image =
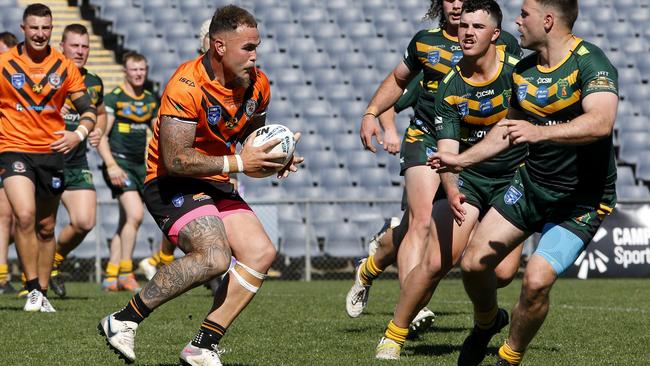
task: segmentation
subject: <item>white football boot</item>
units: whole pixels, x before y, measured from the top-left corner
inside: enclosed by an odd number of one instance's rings
[[[157,271],[157,267],[153,265],[149,262],[150,257],[147,257],[139,262],[138,266],[139,268],[144,274],[147,279],[147,280],[151,280],[156,273]]]
[[[180,355],[180,361],[181,365],[198,366],[222,366],[219,356],[225,352],[214,344],[213,349],[207,349],[194,346],[190,341],[183,349]]]
[[[27,295],[27,299],[24,307],[24,311],[31,312],[39,312],[42,306],[44,297],[42,292],[35,289],[30,291]]]
[[[379,343],[376,348],[376,356],[375,354],[376,359],[385,360],[400,360],[401,347],[398,343],[386,337],[382,337]]]
[[[134,351],[134,344],[136,332],[138,325],[137,323],[129,321],[123,321],[115,320],[114,313],[107,316],[100,321],[97,328],[100,334],[106,338],[107,345],[117,353],[122,358],[128,363],[133,362],[136,357]]]
[[[409,326],[409,334],[416,334],[427,330],[434,323],[435,319],[435,313],[430,310],[426,307],[423,307],[418,313]]]
[[[362,265],[366,262],[367,258],[362,258],[355,272],[355,280],[346,297],[346,311],[348,315],[353,318],[359,317],[367,305],[369,292],[371,286],[366,286],[361,283],[360,274]]]
[[[53,307],[47,298],[48,297],[43,297],[42,304],[41,309],[40,307],[40,312],[48,313],[52,313],[56,312],[55,308]]]

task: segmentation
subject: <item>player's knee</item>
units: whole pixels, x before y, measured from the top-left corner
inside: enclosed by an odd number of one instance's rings
[[[195,254],[204,257],[201,262],[205,263],[205,269],[208,277],[210,278],[222,274],[228,270],[232,258],[230,250],[225,246],[215,245],[209,249],[196,251]]]
[[[54,239],[55,227],[54,225],[44,225],[40,227],[39,226],[37,233],[38,239],[42,241],[48,241]]]
[[[75,220],[71,223],[76,233],[83,234],[85,234],[91,231],[94,227],[96,223],[94,217],[83,217],[85,218]]]
[[[15,221],[16,229],[21,231],[28,230],[33,230],[35,223],[35,212],[30,210],[20,210],[15,212]]]
[[[509,283],[510,284],[516,275],[518,270],[518,267],[514,265],[504,266],[499,265],[495,271],[496,276],[497,280],[497,286],[500,288],[506,287]]]
[[[530,304],[533,304],[541,302],[547,297],[553,282],[546,281],[543,276],[539,276],[535,274],[527,273],[524,277],[522,285],[522,296],[525,301]]]
[[[269,243],[269,245],[265,245],[251,252],[252,256],[247,253],[247,263],[256,267],[257,268],[261,268],[268,269],[272,264],[276,258],[277,252],[274,246]]]
[[[414,232],[421,236],[425,236],[429,231],[431,227],[431,219],[430,214],[426,216],[422,215],[417,215],[413,217],[409,224],[409,230]]]
[[[462,272],[468,274],[478,274],[483,272],[488,269],[484,262],[481,261],[479,256],[475,255],[471,252],[466,252],[463,256],[460,262],[460,267]]]

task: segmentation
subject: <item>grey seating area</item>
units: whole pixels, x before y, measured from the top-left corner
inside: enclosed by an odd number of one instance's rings
[[[218,6],[233,3],[251,10],[258,20],[262,42],[258,50],[257,64],[271,79],[272,98],[267,120],[273,123],[281,123],[303,134],[297,151],[308,159],[301,172],[287,180],[240,178],[246,198],[250,200],[315,199],[400,200],[403,180],[399,175],[399,158],[381,151],[375,156],[363,150],[358,136],[360,117],[378,85],[401,60],[406,46],[416,31],[436,25],[422,21],[429,1],[413,0],[91,0],[98,17],[112,22],[112,31],[121,35],[124,47],[140,51],[150,59],[150,78],[163,89],[176,66],[197,56],[199,27]],[[619,162],[618,190],[619,201],[650,199],[650,108],[645,108],[650,100],[650,31],[646,29],[650,21],[650,0],[607,1],[603,0],[580,0],[580,15],[573,32],[602,48],[619,71],[620,101],[614,136]],[[303,205],[288,212],[280,209],[280,251],[291,258],[305,256],[305,238],[309,237],[311,256],[362,256],[365,243],[379,227],[376,223],[387,217],[399,215],[399,205],[373,206],[360,202],[352,207],[333,202],[319,212],[308,212]],[[15,29],[20,22],[15,0],[0,0],[0,19],[4,29]],[[504,14],[503,28],[517,36],[514,20],[519,14],[519,1],[501,1]],[[98,198],[111,199],[99,173],[95,170]],[[409,109],[396,117],[400,134],[409,123]],[[368,220],[359,222],[356,218],[370,215]]]

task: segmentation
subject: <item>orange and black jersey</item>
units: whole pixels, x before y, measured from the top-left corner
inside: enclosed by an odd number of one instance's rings
[[[162,96],[157,121],[154,127],[153,137],[149,143],[146,182],[158,177],[167,175],[167,171],[159,154],[159,130],[162,117],[169,117],[179,122],[197,124],[193,148],[201,153],[212,156],[234,155],[236,144],[247,130],[247,126],[253,115],[265,113],[270,97],[270,87],[268,79],[262,71],[256,68],[251,78],[251,85],[247,88],[227,89],[216,80],[210,63],[209,54],[198,57],[181,65],[171,78]],[[228,182],[228,176],[224,174],[204,177],[202,179]]]
[[[65,129],[65,124],[59,110],[63,105],[68,94],[86,90],[83,78],[77,67],[61,53],[50,47],[48,56],[40,63],[35,63],[29,58],[24,49],[23,42],[0,56],[0,67],[2,75],[0,79],[0,152],[8,151],[38,153],[51,153],[50,144],[59,138],[53,132]]]

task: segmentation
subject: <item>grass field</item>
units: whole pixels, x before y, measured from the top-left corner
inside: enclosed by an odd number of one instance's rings
[[[398,293],[396,280],[378,280],[373,287],[366,315],[356,319],[347,318],[344,308],[344,298],[351,281],[324,281],[310,282],[269,281],[246,311],[232,326],[221,344],[229,351],[221,357],[225,365],[358,365],[387,364],[373,360],[374,348],[391,316]],[[650,361],[647,348],[650,343],[650,282],[646,280],[559,280],[552,294],[551,313],[524,359],[524,365],[647,365]],[[130,299],[128,294],[103,294],[95,285],[71,282],[68,286],[69,299],[52,301],[58,312],[54,314],[29,314],[22,311],[24,301],[10,296],[0,296],[0,365],[118,365],[123,364],[105,345],[95,328],[102,316],[123,306]],[[157,309],[139,328],[136,343],[137,365],[177,365],[180,349],[195,333],[211,302],[207,289],[199,288]],[[471,307],[459,280],[449,280],[442,283],[430,306],[439,315],[433,328],[416,340],[407,342],[400,365],[455,365],[459,349],[471,323]],[[500,293],[500,303],[509,310],[518,295],[520,282],[515,282]],[[490,349],[493,353],[507,335],[501,333],[494,338]],[[494,357],[489,355],[484,364],[494,365]]]

